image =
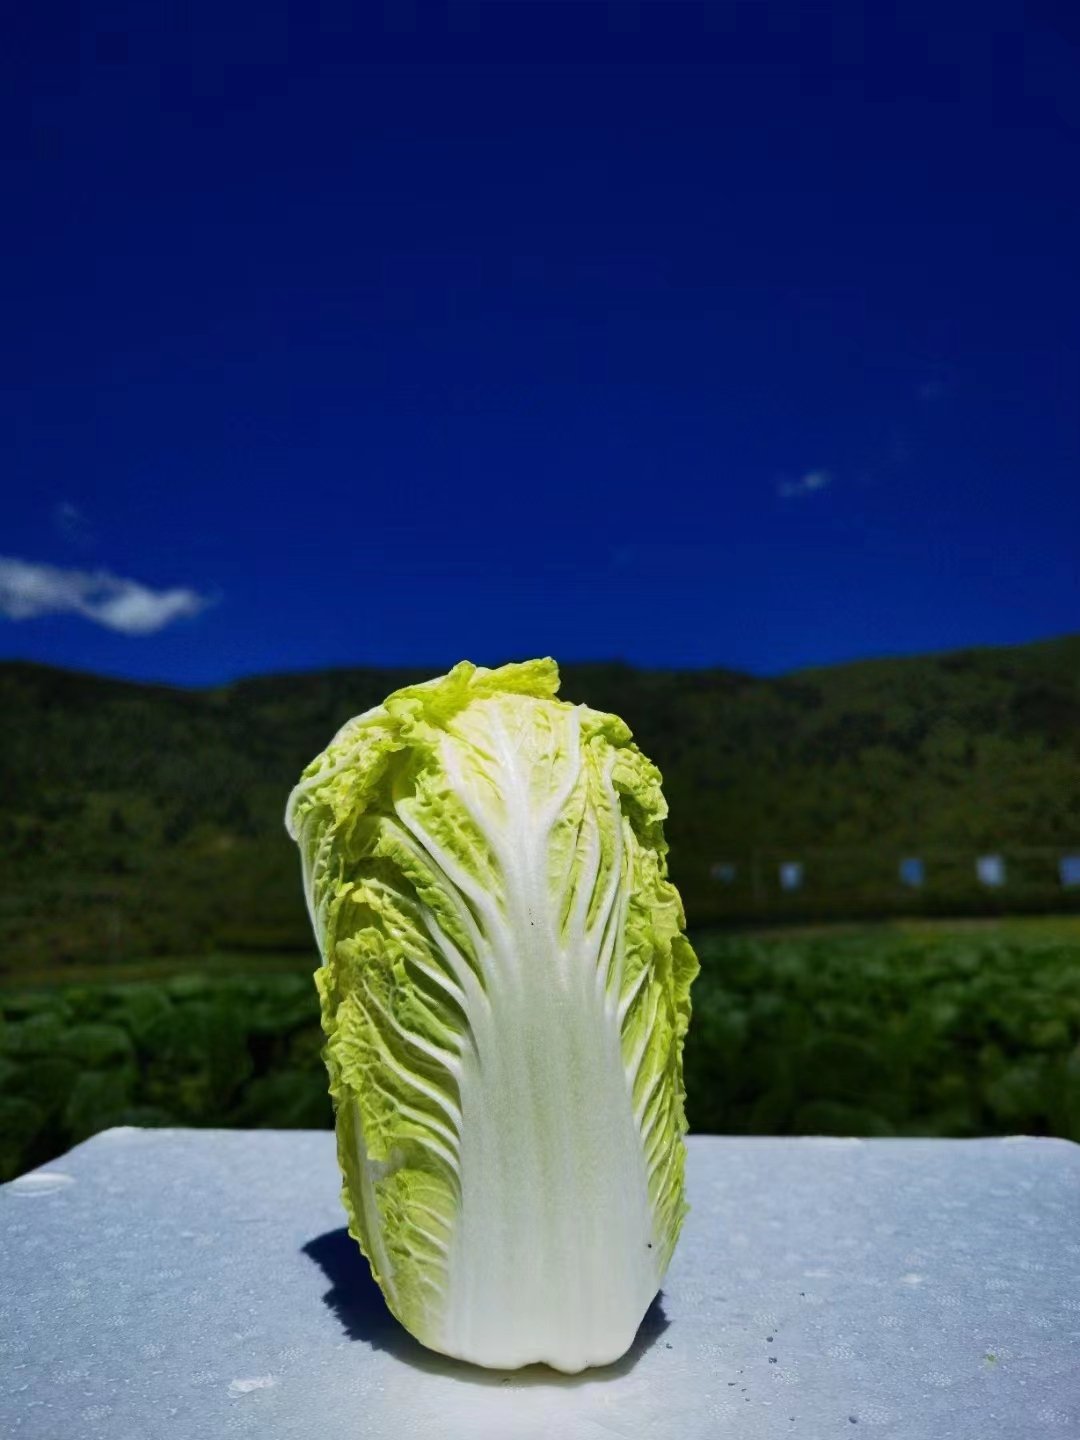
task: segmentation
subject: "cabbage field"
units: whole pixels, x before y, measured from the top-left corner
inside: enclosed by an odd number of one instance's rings
[[[1035,921],[982,927],[885,926],[848,932],[766,935],[699,934],[694,938],[703,969],[692,989],[693,1017],[684,1055],[690,1130],[714,1133],[974,1136],[1019,1133],[1056,1135],[1080,1141],[1080,929]],[[0,1179],[47,1161],[103,1128],[121,1124],[288,1128],[332,1126],[316,994],[310,974],[237,971],[204,963],[201,973],[0,990]]]

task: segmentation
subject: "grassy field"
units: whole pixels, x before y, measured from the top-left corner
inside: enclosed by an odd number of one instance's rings
[[[1014,1133],[1057,1135],[1080,1141],[1080,918],[1049,917],[961,922],[904,921],[873,926],[694,936],[703,969],[693,988],[694,1016],[684,1053],[690,1130],[711,1133],[975,1136]],[[332,1124],[310,957],[240,953],[189,960],[179,957],[74,974],[71,967],[37,970],[0,989],[0,1180],[45,1162],[104,1127],[120,1124],[318,1128]]]

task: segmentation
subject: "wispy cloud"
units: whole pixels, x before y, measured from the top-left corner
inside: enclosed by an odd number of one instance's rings
[[[83,511],[69,501],[63,501],[54,506],[52,516],[54,527],[66,541],[83,550],[93,549],[96,539],[92,526]]]
[[[783,479],[777,484],[777,492],[780,497],[785,499],[801,497],[820,491],[832,483],[832,476],[827,470],[815,469],[794,480]]]
[[[102,570],[91,572],[62,568],[0,556],[0,615],[17,622],[51,614],[75,614],[119,633],[130,635],[150,635],[182,618],[194,616],[206,608],[211,601],[188,587],[158,590]]]

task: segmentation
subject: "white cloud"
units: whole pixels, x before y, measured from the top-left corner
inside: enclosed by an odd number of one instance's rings
[[[777,487],[778,494],[783,498],[793,498],[808,495],[824,488],[831,484],[832,478],[830,473],[822,469],[818,469],[806,473],[797,480],[781,480]]]
[[[76,614],[112,630],[129,635],[151,635],[179,619],[199,614],[211,601],[188,588],[154,590],[135,581],[118,577],[102,570],[91,572],[59,568],[0,556],[0,615],[12,620],[25,620],[48,614]]]

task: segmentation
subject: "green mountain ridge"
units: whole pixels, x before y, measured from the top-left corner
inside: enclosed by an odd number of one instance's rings
[[[618,662],[563,665],[562,697],[620,714],[664,774],[672,875],[684,895],[691,927],[760,919],[1080,907],[1080,891],[1061,888],[1057,855],[1080,848],[1080,634],[1021,646],[857,662],[764,680],[726,670],[643,671]],[[140,684],[16,661],[0,663],[0,966],[9,973],[46,965],[203,953],[217,949],[309,950],[310,942],[295,852],[283,829],[284,800],[301,771],[346,720],[432,669],[347,669],[249,678],[204,691]],[[975,879],[974,856],[985,851],[1005,855],[1007,884],[990,892]],[[906,854],[925,858],[926,886],[914,892],[899,885],[896,862]],[[804,863],[803,888],[786,895],[776,881],[782,858]],[[719,860],[735,867],[729,881],[710,873]]]

